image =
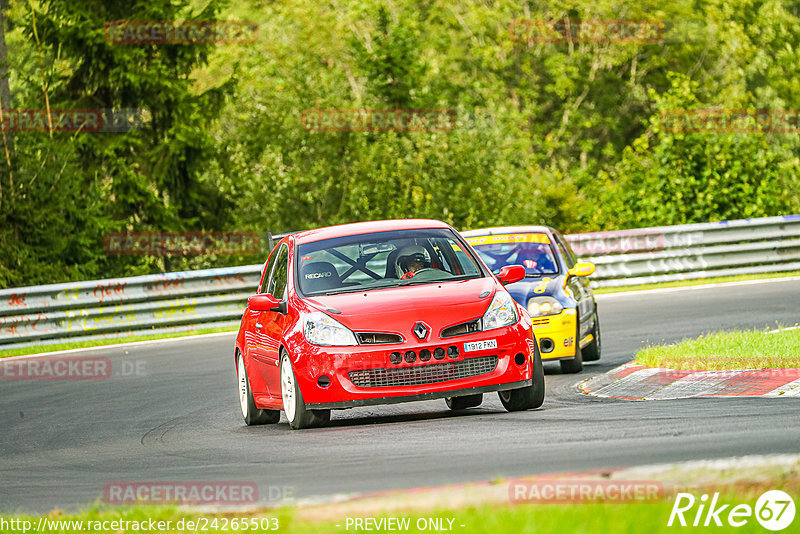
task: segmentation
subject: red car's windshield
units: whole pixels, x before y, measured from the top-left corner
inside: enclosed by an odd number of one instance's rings
[[[535,276],[558,273],[558,266],[551,242],[546,233],[527,233],[523,234],[493,235],[489,236],[475,236],[467,238],[469,242],[491,270],[496,274],[503,267],[509,265],[523,265],[526,270],[526,276]]]
[[[422,283],[429,283],[485,276],[479,264],[452,231],[444,229],[420,229],[373,233],[331,239],[299,245],[297,249],[297,280],[300,293],[304,295],[332,294]]]

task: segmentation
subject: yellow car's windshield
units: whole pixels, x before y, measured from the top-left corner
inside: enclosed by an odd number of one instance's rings
[[[548,236],[542,233],[529,233],[525,234],[494,235],[490,236],[475,236],[466,238],[491,270],[496,273],[503,267],[509,265],[523,265],[526,270],[526,276],[537,276],[558,273],[558,265],[552,245]]]

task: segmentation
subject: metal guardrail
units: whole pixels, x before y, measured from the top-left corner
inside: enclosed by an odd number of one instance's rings
[[[590,284],[594,287],[620,287],[643,284],[745,274],[754,274],[800,270],[800,215],[773,217],[616,231],[566,235],[576,254],[583,259],[595,263],[597,268]]]
[[[260,277],[261,265],[170,273],[137,277],[59,284],[0,290],[0,349],[100,338],[112,338],[238,325],[247,296],[253,293]],[[732,275],[800,270],[800,215],[569,235],[567,239],[579,257],[596,264],[596,272],[590,279],[593,287],[618,287],[637,284]]]
[[[49,285],[0,290],[0,349],[99,338],[111,338],[184,331],[197,329],[238,325],[246,298],[254,292],[260,278],[261,265],[181,272],[125,278]]]

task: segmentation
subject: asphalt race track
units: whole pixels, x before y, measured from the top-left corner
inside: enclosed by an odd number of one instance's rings
[[[604,353],[601,362],[587,364],[580,375],[561,375],[557,364],[546,364],[547,396],[541,410],[511,414],[505,412],[495,394],[486,395],[482,407],[461,413],[449,412],[443,400],[333,412],[330,427],[292,432],[284,420],[278,425],[248,428],[244,425],[238,405],[232,353],[232,335],[96,350],[86,354],[110,358],[115,375],[105,380],[77,381],[0,380],[0,511],[39,513],[55,508],[80,509],[101,498],[106,483],[125,481],[218,481],[257,482],[264,503],[285,489],[298,498],[486,480],[527,474],[598,469],[652,463],[756,454],[800,452],[800,399],[692,399],[652,402],[613,401],[580,395],[574,386],[580,381],[628,361],[644,342],[673,341],[725,328],[757,328],[800,322],[800,279],[793,279],[724,287],[598,297]]]

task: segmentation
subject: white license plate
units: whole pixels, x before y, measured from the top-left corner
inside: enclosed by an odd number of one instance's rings
[[[495,338],[490,340],[485,340],[473,342],[466,342],[464,345],[464,351],[467,352],[492,349],[497,349],[497,342]]]

